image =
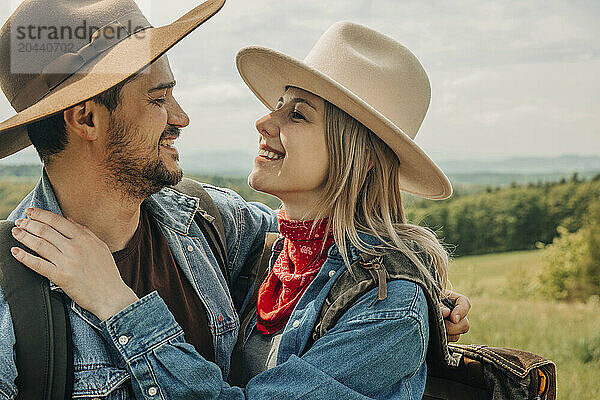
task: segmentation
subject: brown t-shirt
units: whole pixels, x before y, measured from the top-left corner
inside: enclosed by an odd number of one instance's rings
[[[114,259],[124,281],[140,298],[156,290],[162,298],[178,323],[183,329],[186,341],[194,346],[198,353],[208,360],[214,362],[213,340],[208,327],[208,321],[205,307],[181,269],[177,266],[166,240],[159,226],[149,215],[146,209],[142,205],[139,225],[132,238],[123,250],[113,253]]]

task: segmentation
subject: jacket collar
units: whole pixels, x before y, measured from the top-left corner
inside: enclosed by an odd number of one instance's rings
[[[199,209],[199,199],[186,195],[169,188],[164,188],[159,192],[148,197],[143,203],[154,217],[159,222],[182,234],[187,235],[195,214]],[[30,199],[26,207],[20,208],[18,214],[11,214],[15,220],[25,216],[24,211],[27,207],[35,207],[44,209],[53,212],[62,216],[63,215],[48,176],[45,169],[43,169],[41,178],[29,197]],[[52,282],[49,283],[52,290],[56,290],[59,288]]]
[[[376,248],[381,245],[381,241],[376,237],[366,233],[362,232],[358,232],[358,236],[361,243],[367,248]],[[346,242],[346,247],[349,260],[351,264],[357,261],[362,253],[347,237]],[[340,251],[336,243],[329,249],[329,256],[335,258],[341,259]]]
[[[149,211],[158,221],[183,234],[188,234],[190,226],[195,214],[199,209],[199,200],[195,198],[176,191],[170,188],[164,188],[159,192],[150,196],[142,203],[147,207]],[[35,207],[44,209],[53,212],[62,216],[63,215],[51,184],[45,169],[43,169],[41,178],[32,193],[28,207]]]
[[[34,207],[43,209],[58,214],[62,216],[62,213],[46,171],[43,167],[41,179],[33,190],[29,206],[27,207]]]
[[[167,187],[162,189],[161,191],[148,197],[143,203],[156,220],[166,225],[181,234],[185,235],[189,234],[189,230],[195,215],[199,211],[204,214],[206,213],[202,210],[200,210],[198,198],[187,195]]]

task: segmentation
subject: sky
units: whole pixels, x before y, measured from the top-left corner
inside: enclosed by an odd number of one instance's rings
[[[235,53],[244,46],[261,45],[281,51],[302,60],[325,30],[336,21],[347,20],[363,24],[390,36],[405,45],[418,57],[428,73],[432,87],[432,101],[426,118],[415,140],[434,159],[497,159],[521,156],[555,156],[567,154],[600,155],[600,3],[596,0],[461,1],[393,0],[227,0],[224,9],[167,53],[177,81],[175,95],[192,120],[176,144],[182,155],[202,152],[255,151],[258,136],[253,123],[267,111],[243,83],[234,65]],[[138,4],[155,27],[170,23],[200,3],[192,0],[139,0]],[[0,19],[4,22],[20,1],[14,0],[0,4]],[[0,96],[0,121],[9,118],[14,112],[4,96]]]

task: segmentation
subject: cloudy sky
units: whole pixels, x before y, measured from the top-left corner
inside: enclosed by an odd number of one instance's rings
[[[566,154],[600,155],[600,2],[593,0],[464,1],[389,0],[228,0],[223,10],[168,53],[178,83],[175,94],[193,122],[184,132],[178,146],[181,153],[233,150],[238,151],[254,151],[256,140],[254,121],[266,111],[241,81],[233,64],[236,51],[247,45],[258,44],[277,49],[302,59],[324,31],[335,21],[349,20],[364,24],[390,36],[404,44],[416,54],[428,72],[432,85],[432,104],[416,140],[432,157],[440,159],[461,159],[501,158],[526,155],[551,156]],[[189,0],[144,0],[138,1],[155,27],[169,23],[200,2]],[[3,95],[0,101],[0,119],[4,120],[14,113]],[[17,2],[0,4],[0,17],[4,22]]]

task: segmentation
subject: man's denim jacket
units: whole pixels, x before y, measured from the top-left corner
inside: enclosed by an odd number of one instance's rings
[[[194,220],[195,213],[199,211],[198,199],[182,194],[171,189],[164,189],[145,200],[143,204],[159,225],[179,266],[190,281],[206,308],[210,328],[213,338],[217,367],[227,377],[232,352],[239,330],[239,319],[234,309],[227,285],[208,243]],[[70,320],[73,332],[74,368],[75,373],[73,398],[116,400],[133,399],[132,382],[124,360],[109,342],[103,337],[100,320],[73,302],[70,305]],[[204,185],[222,214],[226,236],[230,275],[235,280],[247,256],[261,247],[265,232],[276,231],[276,221],[274,212],[263,205],[245,202],[240,196],[229,190]],[[13,349],[15,339],[9,308],[2,290],[0,288],[0,400],[13,399],[16,395],[15,379],[17,375]],[[33,206],[61,214],[60,209],[49,180],[44,170],[41,180],[36,187],[8,217],[12,221],[26,217],[24,209]],[[145,333],[152,338],[155,331],[153,327]],[[59,289],[51,283],[52,290]],[[134,382],[135,388],[140,386]]]
[[[424,391],[427,372],[425,360],[429,334],[427,301],[421,288],[412,282],[397,279],[388,283],[388,297],[384,300],[375,302],[377,288],[367,293],[345,312],[334,327],[304,352],[319,312],[332,285],[346,267],[337,248],[333,245],[323,266],[296,306],[284,330],[278,351],[277,366],[253,378],[244,389],[229,386],[224,380],[219,368],[201,357],[192,346],[186,343],[182,331],[157,293],[153,292],[102,323],[105,335],[121,355],[133,376],[135,397],[139,400],[178,399],[368,399],[421,399]],[[351,262],[356,261],[360,255],[357,249],[350,245]],[[375,238],[360,235],[362,239],[373,244]],[[274,244],[273,263],[280,243]],[[248,337],[255,324],[243,336]]]

